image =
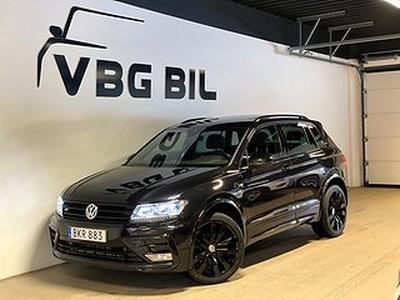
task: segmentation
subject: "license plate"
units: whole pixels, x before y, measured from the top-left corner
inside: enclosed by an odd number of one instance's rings
[[[107,239],[107,231],[105,230],[87,228],[77,227],[68,226],[68,238],[76,240],[90,241],[93,242],[106,243]]]

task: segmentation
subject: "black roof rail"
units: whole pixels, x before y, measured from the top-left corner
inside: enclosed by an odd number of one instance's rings
[[[265,115],[258,117],[255,121],[257,122],[263,120],[277,119],[279,118],[292,119],[305,120],[309,120],[309,118],[303,115],[289,114],[275,114],[271,115]]]
[[[207,117],[195,117],[197,118],[193,118],[187,119],[182,121],[181,124],[183,124],[191,122],[203,120],[207,119]]]
[[[180,124],[183,125],[191,123],[195,123],[199,124],[206,123],[210,123],[219,119],[218,117],[196,117],[198,118],[193,118],[182,121]]]

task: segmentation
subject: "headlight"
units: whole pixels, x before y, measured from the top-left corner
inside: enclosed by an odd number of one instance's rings
[[[156,221],[160,221],[170,219],[175,217],[179,215],[183,210],[187,203],[187,200],[174,200],[170,201],[148,204],[143,204],[136,206],[131,216],[131,222]]]
[[[60,195],[57,200],[56,212],[62,217],[63,217],[63,209],[64,201]]]

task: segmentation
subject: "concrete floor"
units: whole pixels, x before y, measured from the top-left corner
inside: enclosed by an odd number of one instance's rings
[[[350,191],[350,209],[347,229],[344,235],[335,239],[318,239],[312,232],[309,226],[305,226],[255,244],[248,248],[243,266],[229,282],[212,286],[199,286],[182,274],[147,274],[113,271],[68,264],[61,265],[0,281],[0,300],[24,299],[56,300],[71,299],[217,299],[280,299],[311,300],[358,299],[394,299],[400,265],[400,240],[398,236],[400,229],[400,189],[374,188],[358,188]]]

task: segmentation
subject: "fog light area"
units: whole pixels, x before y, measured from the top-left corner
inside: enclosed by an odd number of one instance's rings
[[[172,254],[170,253],[149,253],[145,254],[146,257],[147,258],[153,262],[159,262],[168,261],[172,261]]]

